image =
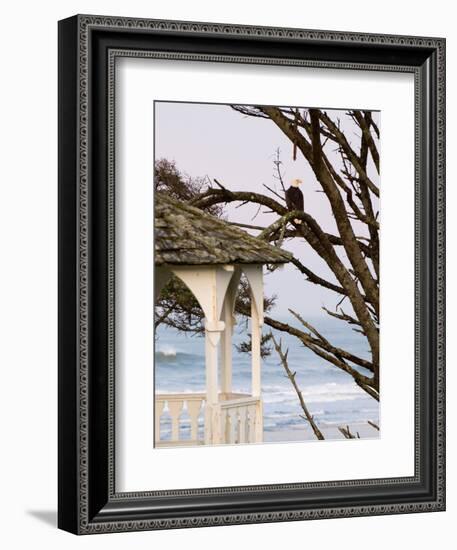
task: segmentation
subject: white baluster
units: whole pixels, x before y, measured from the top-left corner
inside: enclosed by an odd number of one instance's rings
[[[247,410],[245,406],[241,406],[239,409],[239,443],[247,443],[246,432],[246,424]]]
[[[155,442],[159,442],[161,438],[160,435],[160,423],[161,417],[164,407],[164,401],[160,401],[156,399],[155,406],[155,416],[154,421],[155,427],[154,432]]]
[[[256,404],[255,409],[256,420],[255,423],[255,442],[258,443],[263,441],[263,403],[261,399],[259,399]]]
[[[221,408],[221,421],[220,419],[221,427],[221,443],[227,443],[228,435],[227,427],[228,425],[227,411],[226,410]]]
[[[236,410],[233,409],[229,409],[228,414],[229,414],[230,422],[230,432],[229,443],[232,444],[236,443],[237,420]]]
[[[240,411],[240,407],[236,407],[235,411],[236,417],[236,441],[235,441],[238,445],[241,441],[240,439],[241,431],[241,422]]]
[[[231,416],[230,409],[226,409],[226,432],[225,443],[230,444],[232,441],[233,421]]]
[[[201,407],[202,400],[187,400],[187,408],[191,421],[191,440],[196,441],[198,438],[198,419]]]
[[[248,411],[249,421],[248,419],[249,433],[248,442],[251,443],[255,442],[255,405],[249,405],[248,407]]]
[[[168,408],[171,416],[172,422],[172,433],[171,437],[172,441],[179,441],[179,417],[183,407],[183,402],[181,399],[180,401],[174,400],[169,400],[168,403]]]

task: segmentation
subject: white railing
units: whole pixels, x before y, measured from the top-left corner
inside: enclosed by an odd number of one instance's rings
[[[201,438],[199,438],[199,417],[205,402],[206,395],[203,393],[186,393],[184,394],[162,394],[156,395],[155,402],[155,442],[156,446],[170,445],[175,444],[198,444]],[[163,420],[167,411],[171,421],[171,439],[164,441],[161,426],[161,420]],[[185,439],[181,437],[182,417],[185,410],[190,419],[190,438]]]
[[[246,397],[220,402],[220,414],[222,442],[227,444],[252,443],[259,442],[259,432],[261,435],[261,399],[250,396]]]
[[[210,441],[214,444],[231,444],[260,442],[262,438],[262,400],[245,394],[233,393],[219,393],[219,402],[216,406],[216,410],[204,420],[205,414],[206,397],[205,393],[183,393],[181,394],[157,394],[155,400],[155,447],[174,446],[187,446],[203,444],[205,440]],[[209,423],[209,418],[213,419],[218,425],[208,426],[203,426],[205,434],[202,438],[199,429],[203,422]],[[170,435],[165,434],[164,425],[171,423]]]

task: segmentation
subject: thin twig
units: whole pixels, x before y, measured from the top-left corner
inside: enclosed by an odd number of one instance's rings
[[[227,191],[226,187],[224,187],[215,177],[213,180],[216,184],[217,185],[224,191]]]
[[[275,191],[265,184],[262,184],[263,186],[278,198],[282,201],[284,201],[284,197],[283,197],[280,195]]]
[[[260,211],[261,207],[261,205],[259,205],[255,213],[251,218],[251,221],[255,219],[258,215]]]
[[[261,226],[246,224],[237,222],[233,222],[229,221],[225,223],[227,223],[230,225],[234,225],[234,226],[246,228],[251,229],[263,231],[267,228],[265,226]]]
[[[287,376],[291,382],[296,392],[300,402],[301,407],[305,415],[304,419],[305,418],[309,423],[317,439],[321,440],[325,439],[314,420],[314,417],[310,413],[305,403],[302,393],[299,388],[295,380],[296,372],[292,372],[289,368],[287,358],[288,350],[284,353],[281,346],[281,340],[277,342],[272,333],[270,333],[275,348],[280,358],[282,364],[286,372]]]
[[[349,426],[346,426],[346,428],[341,426],[342,427],[338,427],[338,429],[346,439],[360,439],[360,438],[359,431],[358,433],[357,431],[355,436],[350,430]]]

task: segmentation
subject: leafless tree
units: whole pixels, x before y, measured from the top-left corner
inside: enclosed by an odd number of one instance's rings
[[[337,230],[334,235],[324,231],[318,221],[307,210],[289,212],[285,204],[283,181],[281,191],[267,188],[267,195],[243,189],[236,191],[226,189],[220,182],[188,201],[193,205],[205,209],[230,203],[251,204],[266,208],[278,217],[269,227],[262,229],[257,237],[276,243],[282,243],[284,239],[295,239],[307,242],[318,256],[325,262],[337,282],[329,280],[314,272],[297,257],[291,260],[306,281],[327,288],[340,298],[335,310],[325,309],[328,315],[350,325],[366,338],[370,351],[370,358],[366,359],[335,345],[297,312],[290,311],[301,324],[300,329],[266,314],[265,323],[278,331],[290,334],[321,358],[345,372],[366,392],[379,401],[379,222],[376,207],[379,190],[375,177],[370,175],[371,167],[379,175],[380,164],[378,151],[379,129],[369,111],[349,111],[345,114],[359,131],[358,146],[354,146],[343,130],[340,122],[325,110],[235,105],[234,109],[244,115],[263,118],[274,124],[290,140],[294,151],[299,153],[297,161],[306,162],[311,168],[335,220]],[[348,300],[350,308],[343,309],[343,300]]]

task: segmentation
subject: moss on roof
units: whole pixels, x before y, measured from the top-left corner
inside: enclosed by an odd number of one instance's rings
[[[160,193],[155,194],[155,264],[189,265],[245,263],[254,264],[277,264],[289,262],[291,258],[290,253],[273,246],[222,220],[177,200]]]

